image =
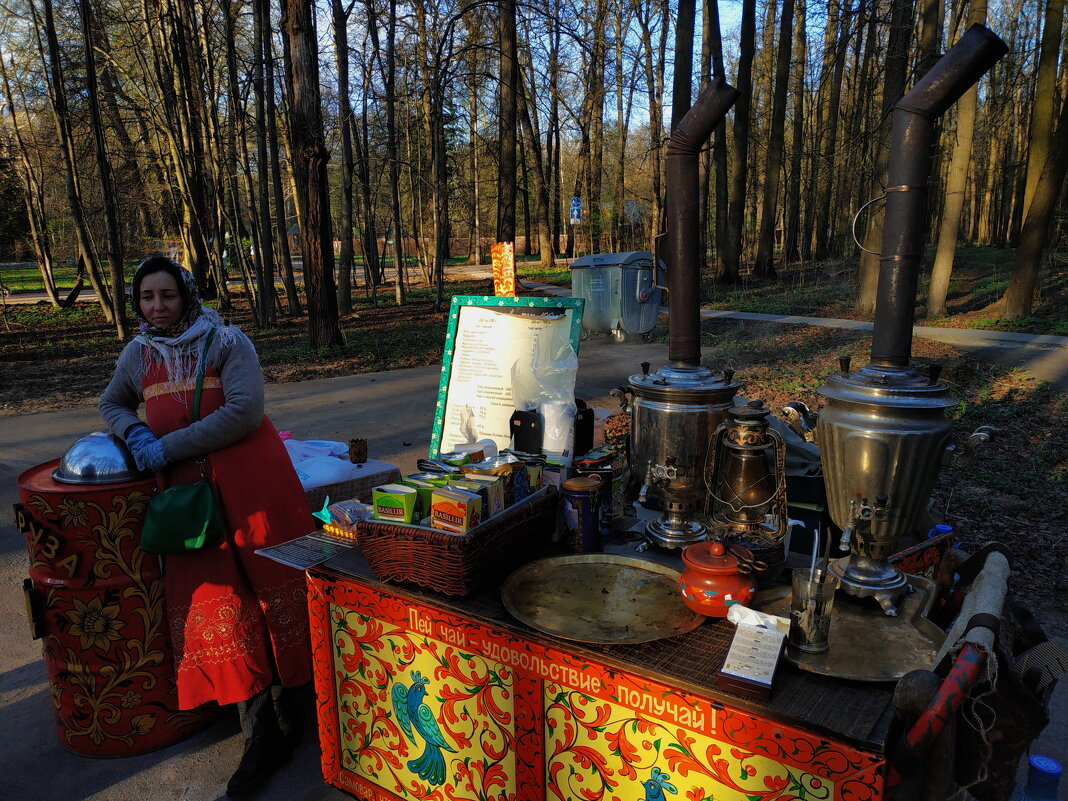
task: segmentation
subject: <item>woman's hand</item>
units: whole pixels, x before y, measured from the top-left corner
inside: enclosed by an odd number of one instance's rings
[[[161,440],[152,433],[148,426],[142,422],[131,427],[126,433],[125,441],[134,458],[136,465],[139,469],[160,472],[165,468],[169,461],[167,457]]]

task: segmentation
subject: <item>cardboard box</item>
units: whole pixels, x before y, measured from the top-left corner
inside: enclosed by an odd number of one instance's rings
[[[481,512],[482,498],[477,494],[460,489],[448,488],[438,488],[433,491],[430,514],[430,525],[434,528],[461,533],[479,524],[481,520]]]
[[[399,483],[416,489],[418,501],[413,519],[418,521],[427,516],[429,513],[433,490],[437,487],[433,483],[419,479],[415,479],[410,477],[404,477]]]
[[[454,482],[452,486],[471,491],[477,492],[483,499],[483,508],[484,517],[489,517],[503,511],[506,507],[504,485],[502,480],[497,476],[466,475],[462,481]]]
[[[418,494],[415,488],[397,483],[392,483],[373,488],[372,495],[376,519],[391,522],[411,523],[415,518],[416,508],[418,504]]]

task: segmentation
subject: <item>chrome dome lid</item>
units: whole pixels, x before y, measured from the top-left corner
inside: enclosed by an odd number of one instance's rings
[[[123,440],[111,433],[94,432],[79,439],[68,449],[51,475],[56,482],[71,484],[111,484],[142,480],[152,474],[138,469],[132,456]]]

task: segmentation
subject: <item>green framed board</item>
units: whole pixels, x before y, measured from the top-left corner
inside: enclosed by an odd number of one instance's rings
[[[535,361],[570,348],[576,357],[579,348],[584,300],[580,298],[535,297],[454,296],[450,309],[429,453],[434,458],[444,446],[446,451],[456,443],[469,441],[473,431],[476,439],[493,438],[501,449],[509,444],[508,421],[514,408],[512,377],[514,370],[527,370],[537,380]]]

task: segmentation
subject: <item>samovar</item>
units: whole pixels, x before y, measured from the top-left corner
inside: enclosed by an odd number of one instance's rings
[[[784,543],[788,525],[785,478],[785,444],[780,434],[769,426],[768,419],[770,412],[760,400],[751,400],[746,404],[728,409],[728,420],[715,429],[709,449],[709,464],[705,479],[709,492],[705,511],[711,530],[711,537],[740,545],[752,552],[756,563],[755,576],[759,584],[765,584],[777,578],[785,562]]]
[[[665,160],[666,183],[667,253],[670,270],[668,364],[651,375],[645,363],[642,374],[630,376],[628,386],[618,391],[632,415],[629,457],[633,479],[641,484],[640,499],[646,499],[651,492],[660,500],[664,513],[645,527],[648,541],[666,548],[681,547],[704,538],[708,528],[695,517],[703,508],[706,461],[711,435],[724,418],[740,385],[733,381],[733,372],[715,373],[700,364],[700,310],[699,159],[701,148],[737,99],[739,93],[721,78],[714,78],[671,134]]]
[[[926,507],[944,457],[958,452],[948,445],[952,429],[944,411],[956,404],[936,364],[924,375],[910,365],[914,302],[926,231],[925,202],[936,120],[1008,51],[1006,45],[987,28],[974,24],[893,108],[886,203],[870,364],[852,371],[848,359],[842,359],[840,372],[829,377],[818,391],[826,402],[817,419],[802,403],[789,403],[784,410],[793,429],[808,440],[819,443],[831,517],[843,531],[842,544],[850,554],[831,565],[844,592],[859,597],[875,597],[887,615],[896,615],[896,601],[908,588],[907,577],[887,560],[901,537],[912,530]],[[989,427],[978,429],[969,440],[969,449],[989,438]]]
[[[702,511],[706,492],[705,477],[710,446],[714,433],[727,416],[739,387],[731,370],[718,374],[700,366],[666,365],[650,376],[647,363],[643,363],[643,373],[630,376],[625,392],[630,396],[627,408],[631,415],[630,463],[633,478],[642,485],[637,499],[644,504],[652,494],[660,503],[663,513],[646,525],[646,535],[655,544],[669,548],[681,547],[705,538],[708,528],[696,515]]]

